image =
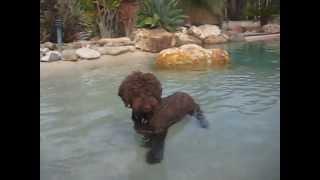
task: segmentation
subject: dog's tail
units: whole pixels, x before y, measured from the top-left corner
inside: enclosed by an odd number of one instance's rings
[[[209,123],[205,116],[204,115],[199,105],[197,104],[195,111],[194,110],[193,115],[199,122],[201,127],[203,128],[207,128],[209,127]]]

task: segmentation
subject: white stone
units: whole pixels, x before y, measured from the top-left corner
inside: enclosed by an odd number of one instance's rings
[[[60,52],[56,51],[50,51],[46,53],[46,55],[41,58],[40,61],[46,62],[57,61],[62,59],[62,56]]]
[[[280,32],[280,25],[276,24],[266,24],[268,25],[264,25],[262,28],[264,32],[269,33],[276,33]]]
[[[123,46],[113,47],[106,46],[102,47],[99,47],[93,48],[102,54],[103,55],[118,55],[123,53],[130,52],[128,51],[133,52],[135,50],[135,46]]]
[[[83,47],[84,48],[80,48],[76,50],[76,55],[80,57],[80,58],[87,59],[95,59],[100,57],[102,55],[97,51],[89,48]]]
[[[221,31],[219,27],[215,25],[210,25],[207,24],[196,27],[197,26],[191,26],[191,27],[188,31],[189,34],[192,35],[193,35],[203,40],[210,36],[217,36],[221,34]]]

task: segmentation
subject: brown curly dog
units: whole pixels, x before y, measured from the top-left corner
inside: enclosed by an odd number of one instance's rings
[[[147,162],[151,164],[158,163],[163,159],[163,156],[165,140],[169,127],[175,123],[183,119],[187,115],[195,116],[199,120],[201,127],[206,128],[208,127],[208,123],[205,118],[198,104],[194,101],[192,97],[186,93],[182,92],[177,92],[165,98],[161,98],[161,93],[162,91],[160,82],[156,78],[155,76],[149,73],[134,72],[134,73],[128,76],[122,83],[119,89],[119,94],[126,106],[132,108],[132,118],[134,122],[134,127],[137,133],[144,135],[146,139],[146,146],[151,147],[151,149],[147,154]],[[144,76],[148,76],[148,81],[142,80]],[[152,83],[157,86],[152,87]],[[134,81],[129,81],[130,79],[134,79]],[[157,93],[153,92],[157,90]]]
[[[162,89],[160,81],[151,73],[143,73],[139,71],[135,71],[126,77],[122,82],[119,88],[118,93],[122,100],[125,106],[132,109],[132,119],[134,123],[134,128],[136,129],[142,126],[142,119],[138,119],[137,113],[140,114],[144,112],[152,112],[156,105],[161,102]]]

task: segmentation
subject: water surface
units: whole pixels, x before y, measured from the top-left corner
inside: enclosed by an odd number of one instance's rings
[[[40,171],[42,180],[139,180],[143,179],[162,180],[254,180],[272,180],[280,179],[280,106],[280,52],[279,41],[240,43],[221,45],[231,53],[232,61],[232,66],[227,69],[199,71],[164,71],[154,70],[152,66],[154,55],[147,56],[148,61],[126,64],[100,66],[82,71],[71,71],[59,76],[48,77],[40,80]],[[126,109],[117,94],[118,86],[125,76],[132,71],[140,69],[150,71],[156,74],[163,84],[165,96],[177,91],[183,91],[191,94],[201,106],[210,123],[210,130],[201,129],[194,119],[186,116],[185,121],[175,125],[170,129],[166,143],[164,159],[162,163],[152,166],[145,163],[145,154],[148,150],[139,146],[139,137],[134,132],[130,118],[130,111]],[[134,55],[129,61],[135,61]]]

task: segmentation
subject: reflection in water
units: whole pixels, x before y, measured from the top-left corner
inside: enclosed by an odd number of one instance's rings
[[[226,69],[220,69],[197,71],[185,71],[155,70],[151,68],[152,60],[149,64],[137,63],[133,65],[122,65],[110,67],[104,66],[84,71],[70,72],[64,76],[47,78],[40,81],[40,133],[41,179],[46,180],[60,179],[77,180],[87,179],[102,180],[126,180],[151,179],[155,180],[178,179],[211,179],[231,180],[266,179],[279,179],[279,140],[280,134],[279,121],[280,71],[280,56],[279,41],[265,43],[261,42],[227,44],[222,46],[230,51],[232,59],[232,66]],[[130,117],[130,111],[126,109],[117,94],[118,85],[127,74],[137,69],[142,69],[154,72],[161,81],[164,89],[164,96],[171,94],[176,91],[183,91],[191,94],[202,107],[211,125],[209,130],[201,129],[195,120],[189,117],[184,121],[175,125],[170,129],[166,143],[164,160],[161,164],[150,166],[144,161],[147,150],[139,146],[139,136],[134,133]]]

